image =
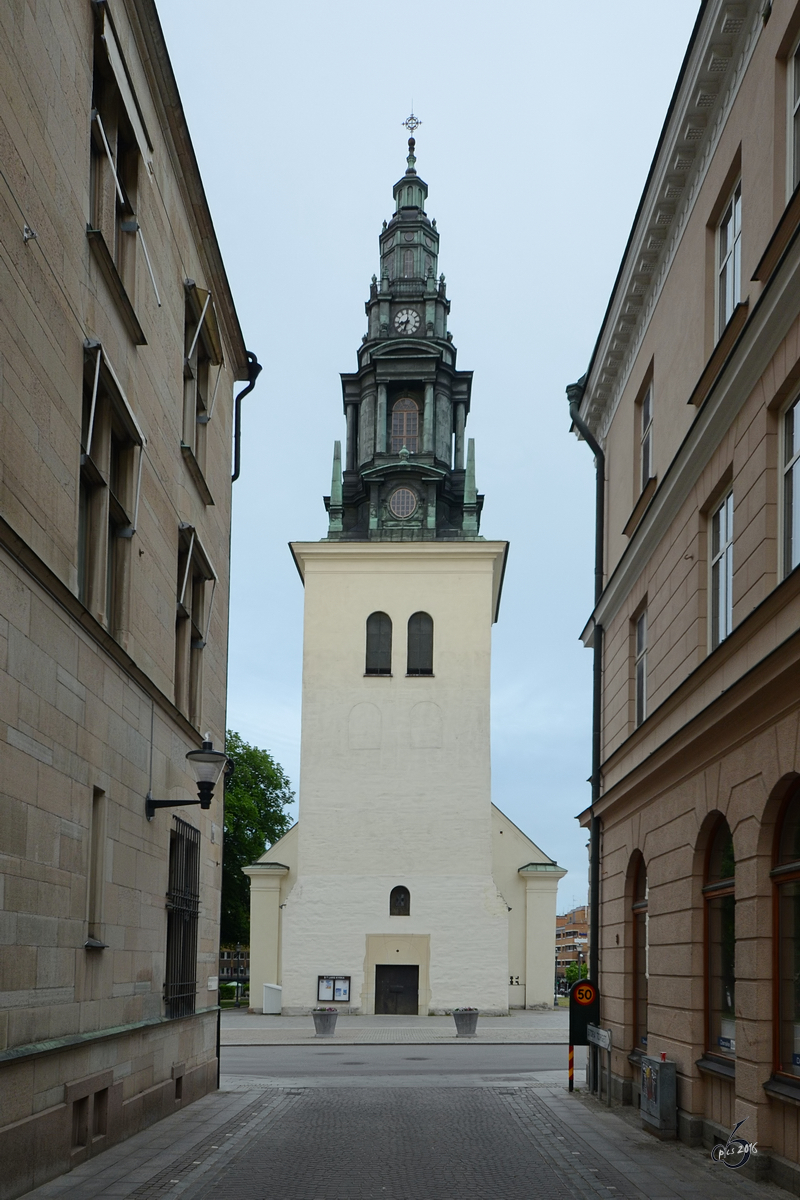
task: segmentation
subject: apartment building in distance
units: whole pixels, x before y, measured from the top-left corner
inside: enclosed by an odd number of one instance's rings
[[[217,1086],[218,919],[221,872],[222,784],[203,808],[188,754],[200,750],[207,730],[218,752],[224,747],[234,381],[252,373],[153,0],[59,0],[37,5],[11,0],[0,10],[0,142],[0,676],[0,1194],[5,1200],[23,1193]],[[148,797],[171,804],[146,812]]]
[[[567,989],[566,970],[572,963],[588,964],[589,922],[589,906],[583,905],[574,908],[565,914],[556,916],[555,946],[555,969],[556,986]]]
[[[601,551],[602,589],[583,636],[603,670],[599,698],[601,739],[595,761],[593,805],[581,818],[592,830],[599,912],[599,974],[603,1024],[612,1028],[614,1089],[618,1099],[636,1101],[642,1048],[677,1062],[679,1137],[707,1144],[747,1117],[743,1137],[758,1144],[758,1162],[778,1182],[797,1189],[800,1145],[800,517],[800,5],[794,0],[703,0],[587,373],[569,392],[574,426],[587,439],[605,472]]]

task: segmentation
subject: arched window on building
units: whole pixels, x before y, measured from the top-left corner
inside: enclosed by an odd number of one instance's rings
[[[403,886],[397,886],[392,889],[390,894],[389,911],[389,916],[410,916],[410,893],[409,889]]]
[[[633,1039],[633,1050],[645,1054],[647,1050],[647,1019],[649,960],[648,925],[648,886],[645,862],[641,854],[637,852],[634,870],[632,910],[633,936],[633,1000],[634,1004]]]
[[[370,675],[391,675],[392,623],[390,618],[385,612],[374,612],[368,618],[366,624],[366,659],[365,674]]]
[[[433,675],[433,621],[429,614],[422,612],[416,612],[410,617],[408,623],[408,642],[407,675]]]
[[[776,893],[777,931],[777,952],[778,1035],[776,1039],[776,1071],[796,1079],[800,1078],[800,786],[796,786],[788,797],[778,829],[772,875]]]
[[[735,1058],[736,1032],[735,993],[735,865],[732,836],[727,821],[721,817],[713,830],[707,855],[706,882],[703,891],[706,908],[707,945],[706,950],[706,987],[707,1001],[708,1053],[728,1059]]]
[[[419,425],[419,409],[417,404],[411,397],[403,397],[395,402],[392,408],[392,423],[391,450],[392,454],[397,454],[405,447],[409,453],[417,453],[418,447]]]

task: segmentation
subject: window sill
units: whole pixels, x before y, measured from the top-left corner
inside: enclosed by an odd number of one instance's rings
[[[146,345],[147,341],[121,277],[101,231],[87,227],[87,237],[91,250],[104,277],[128,332],[135,345]]]
[[[623,536],[630,537],[634,532],[641,520],[645,512],[656,489],[657,483],[657,478],[653,475],[646,483],[638,500],[622,532]]]
[[[710,391],[746,322],[749,310],[749,302],[745,300],[737,304],[726,326],[721,332],[718,340],[687,403],[696,407],[701,405]]]
[[[778,265],[784,253],[789,247],[800,227],[800,185],[798,185],[791,197],[751,278],[755,281],[766,283]]]
[[[183,442],[181,442],[181,452],[190,474],[191,475],[204,502],[208,506],[214,506],[214,501],[209,489],[202,471],[191,448]]]
[[[725,1062],[721,1060],[706,1057],[702,1057],[695,1064],[702,1073],[714,1075],[734,1081],[736,1077],[735,1062]]]
[[[407,672],[405,678],[435,678],[434,674],[431,670],[430,672]]]
[[[769,1095],[800,1107],[800,1077],[793,1084],[786,1079],[773,1076],[763,1084],[764,1091]]]
[[[363,678],[381,678],[388,679],[393,677],[391,672],[365,672]]]

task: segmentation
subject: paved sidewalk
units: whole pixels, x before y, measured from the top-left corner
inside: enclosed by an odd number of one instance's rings
[[[561,1072],[549,1072],[523,1086],[456,1088],[433,1086],[403,1089],[365,1085],[333,1092],[319,1087],[285,1088],[225,1080],[225,1090],[207,1097],[66,1175],[28,1194],[26,1200],[260,1200],[557,1200],[563,1197],[684,1200],[787,1200],[789,1194],[769,1184],[756,1184],[711,1161],[709,1153],[655,1140],[610,1112],[593,1111],[565,1091]]]
[[[480,1017],[475,1039],[457,1039],[452,1016],[419,1017],[409,1016],[365,1016],[342,1014],[338,1017],[334,1040],[341,1044],[431,1044],[445,1042],[496,1044],[565,1044],[568,1040],[568,1009],[561,1008],[553,1010],[515,1010],[507,1017]],[[250,1013],[245,1010],[224,1010],[222,1016],[221,1044],[225,1046],[244,1045],[301,1045],[315,1040],[312,1016],[288,1016]]]

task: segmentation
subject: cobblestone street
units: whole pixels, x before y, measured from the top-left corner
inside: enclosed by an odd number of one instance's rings
[[[320,1059],[336,1058],[338,1070],[356,1072],[348,1077],[308,1073],[305,1057],[315,1052],[297,1049],[298,1063],[279,1067],[287,1077],[281,1082],[252,1075],[225,1075],[220,1090],[28,1195],[28,1200],[302,1200],[532,1200],[537,1197],[760,1198],[788,1196],[773,1185],[757,1183],[711,1161],[709,1152],[657,1141],[617,1114],[566,1090],[566,1071],[547,1068],[507,1074],[517,1082],[498,1082],[498,1071],[469,1070],[493,1052],[464,1046],[409,1055],[413,1047],[397,1046],[397,1064],[387,1068],[385,1048],[364,1046],[351,1063],[352,1052],[316,1046]],[[289,1069],[306,1079],[301,1087],[288,1080]],[[495,1066],[507,1073],[505,1046]],[[441,1063],[437,1055],[457,1062],[458,1070]]]

